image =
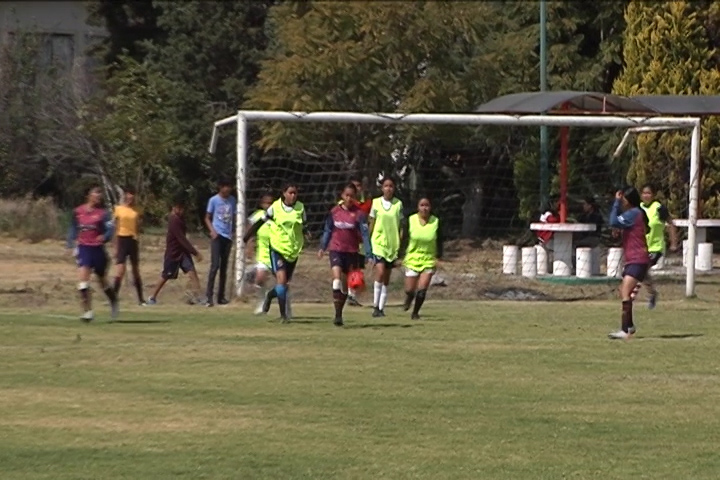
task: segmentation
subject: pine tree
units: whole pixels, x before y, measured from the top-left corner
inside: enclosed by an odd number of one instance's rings
[[[685,1],[661,2],[647,2],[632,0],[625,12],[626,25],[623,46],[625,68],[613,87],[614,93],[627,96],[660,94],[671,95],[714,95],[720,93],[720,74],[717,70],[716,51],[711,48],[708,31],[702,23],[705,10],[699,11],[697,6]],[[689,173],[690,136],[688,132],[644,133],[638,136],[636,155],[629,167],[627,178],[630,183],[639,186],[648,183],[654,184],[674,216],[686,216]],[[718,199],[701,192],[707,192],[720,181],[720,147],[711,145],[720,133],[720,124],[715,116],[704,119],[701,134],[701,151],[703,178],[700,192],[706,199],[701,214],[706,217],[717,216]]]

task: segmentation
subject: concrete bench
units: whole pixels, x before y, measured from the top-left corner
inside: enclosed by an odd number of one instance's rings
[[[572,223],[532,223],[529,228],[533,231],[549,231],[553,232],[553,251],[554,255],[553,264],[553,275],[558,276],[571,276],[573,271],[573,234],[580,233],[595,232],[598,226],[594,224]]]
[[[720,228],[720,219],[697,219],[696,224],[696,236],[695,261],[696,269],[703,271],[707,271],[712,270],[712,244],[707,242],[707,229],[712,228]],[[674,219],[673,224],[677,227],[684,228],[688,228],[689,224],[689,219]],[[687,248],[687,241],[683,241],[683,266],[687,266],[687,260],[686,256]]]

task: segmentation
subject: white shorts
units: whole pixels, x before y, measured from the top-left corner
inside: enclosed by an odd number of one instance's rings
[[[256,262],[254,269],[257,271],[271,271],[271,267],[263,263],[258,262],[257,264]]]
[[[435,269],[427,269],[420,271],[419,272],[408,268],[405,268],[405,276],[413,278],[414,277],[418,277],[421,273],[433,274],[435,273]]]

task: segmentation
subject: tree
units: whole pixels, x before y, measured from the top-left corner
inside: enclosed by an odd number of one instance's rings
[[[614,85],[614,92],[623,95],[676,94],[681,95],[715,95],[720,93],[720,73],[717,69],[716,51],[710,47],[710,40],[701,15],[690,2],[683,1],[652,3],[632,1],[625,11],[626,25],[623,52],[625,64],[623,72]],[[627,180],[636,186],[650,182],[658,186],[673,215],[686,215],[689,172],[689,152],[690,138],[688,132],[645,133],[637,137],[637,153],[629,169]],[[720,124],[715,116],[703,120],[702,130],[701,155],[703,163],[702,191],[707,200],[701,214],[710,218],[718,216],[718,198],[710,193],[711,188],[720,183],[720,147],[712,145],[720,133]]]
[[[500,3],[472,2],[417,2],[322,2],[306,4],[286,3],[273,8],[269,23],[275,40],[246,106],[259,109],[430,112],[465,112],[507,90],[521,72],[514,67],[524,54],[522,44],[510,48],[502,34],[510,29]],[[493,197],[491,171],[501,165],[509,169],[505,144],[488,140],[486,135],[494,129],[366,126],[329,124],[307,126],[276,123],[262,128],[258,146],[266,152],[311,150],[313,154],[343,160],[341,168],[362,172],[373,178],[381,172],[404,172],[415,180],[402,183],[401,188],[412,190],[415,183],[423,183],[423,176],[439,173],[442,180],[433,177],[433,184],[443,183],[449,187],[442,195],[446,198],[462,197],[462,235],[475,236],[481,233],[488,199]]]

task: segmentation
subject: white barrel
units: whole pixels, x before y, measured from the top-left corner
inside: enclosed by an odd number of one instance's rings
[[[579,278],[590,278],[592,275],[592,248],[576,248],[576,276]]]
[[[596,276],[600,275],[601,272],[600,265],[601,252],[599,247],[593,247],[591,254],[591,275]]]
[[[537,276],[537,255],[535,247],[523,247],[521,253],[521,271],[523,277],[534,278]]]
[[[713,266],[712,264],[713,248],[713,243],[700,243],[698,246],[698,255],[696,259],[696,266],[697,270],[702,271],[711,271]]]
[[[608,248],[607,265],[607,276],[612,277],[621,278],[622,274],[623,260],[623,253],[624,253],[622,248]]]
[[[536,251],[537,267],[537,275],[543,276],[548,274],[548,257],[547,250],[541,245],[537,245],[534,247]]]
[[[518,262],[519,250],[517,246],[513,245],[504,245],[503,248],[503,263],[502,261],[503,274],[513,275],[517,275],[517,266]]]

